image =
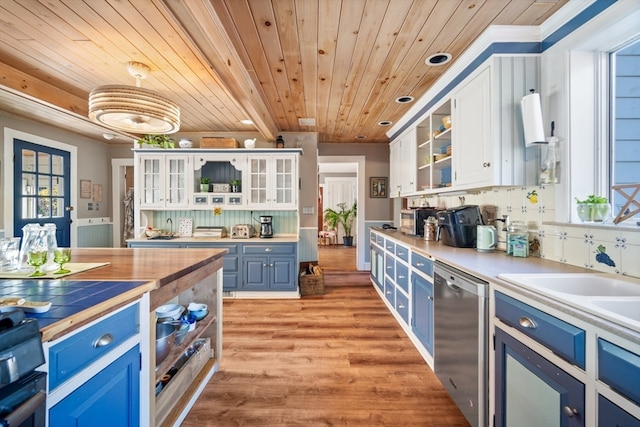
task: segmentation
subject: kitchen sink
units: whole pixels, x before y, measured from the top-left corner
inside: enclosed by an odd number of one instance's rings
[[[609,274],[570,273],[564,274],[560,273],[556,274],[540,273],[542,274],[499,274],[499,278],[522,287],[602,318],[640,332],[640,280],[623,276],[617,276]]]
[[[560,293],[581,296],[636,296],[640,297],[640,283],[627,280],[623,280],[609,275],[582,273],[575,274],[504,274],[497,276],[503,279],[510,282],[533,289],[539,289],[556,294]]]

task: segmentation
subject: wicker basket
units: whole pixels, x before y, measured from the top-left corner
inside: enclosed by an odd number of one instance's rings
[[[308,268],[310,264],[317,265],[317,262],[301,262],[300,265],[299,282],[300,292],[301,296],[311,295],[315,295],[324,294],[324,274],[312,274],[308,272]]]
[[[200,148],[240,148],[238,141],[234,138],[207,137],[201,137],[200,140]]]

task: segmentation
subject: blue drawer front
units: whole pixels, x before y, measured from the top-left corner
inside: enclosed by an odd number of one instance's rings
[[[411,259],[411,265],[416,269],[425,274],[429,277],[433,278],[433,261],[415,252],[412,252]]]
[[[495,306],[496,316],[505,323],[515,328],[544,345],[563,358],[581,368],[585,370],[585,331],[528,305],[514,299],[499,292],[495,293]],[[525,327],[528,318],[535,324],[535,327]]]
[[[249,245],[245,244],[243,248],[243,254],[278,255],[295,255],[295,244],[283,244],[279,245],[275,244],[267,245]]]
[[[402,264],[397,263],[395,270],[395,274],[396,284],[408,293],[408,284],[409,280],[408,278],[409,272],[408,267]]]
[[[395,261],[394,257],[388,254],[385,257],[385,270],[386,274],[390,277],[395,278]]]
[[[598,379],[606,383],[614,389],[636,403],[640,405],[640,356],[632,352],[622,348],[599,337],[598,342]]]
[[[382,235],[378,235],[377,233],[376,238],[376,242],[379,246],[384,247],[384,237]]]
[[[409,250],[405,247],[401,245],[397,244],[396,243],[395,253],[398,258],[403,260],[406,262],[410,261],[409,260]]]
[[[385,280],[385,288],[384,290],[385,296],[389,303],[393,306],[395,306],[395,286],[387,277]]]
[[[408,326],[409,321],[408,302],[408,298],[400,292],[396,292],[395,299],[396,297],[395,303],[395,307],[396,311],[402,318]]]
[[[633,427],[637,427],[640,425],[640,421],[632,415],[610,401],[601,395],[598,395],[598,426]]]
[[[391,253],[395,253],[395,243],[389,240],[386,240],[385,247],[386,250]]]
[[[139,332],[139,305],[135,304],[118,313],[53,346],[49,350],[49,371],[50,391],[125,341]],[[100,346],[94,346],[97,340],[106,334],[111,334],[113,340],[108,345]]]

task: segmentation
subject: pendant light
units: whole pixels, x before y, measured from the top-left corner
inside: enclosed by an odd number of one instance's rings
[[[127,70],[136,80],[136,86],[118,85],[108,85],[100,86],[91,91],[89,98],[89,118],[96,123],[127,132],[143,134],[169,134],[177,132],[180,127],[180,111],[178,106],[167,98],[151,90],[140,88],[140,81],[146,78],[149,72],[149,67],[144,64],[132,61],[127,64]]]

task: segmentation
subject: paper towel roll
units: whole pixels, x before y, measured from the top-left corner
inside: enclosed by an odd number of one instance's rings
[[[537,144],[546,143],[544,133],[540,97],[538,93],[533,93],[523,97],[521,101],[521,106],[525,139],[525,146],[528,147]]]

